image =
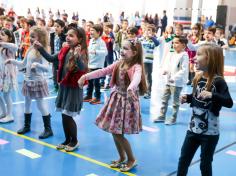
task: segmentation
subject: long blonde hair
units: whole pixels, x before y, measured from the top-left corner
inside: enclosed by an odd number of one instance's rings
[[[44,49],[48,50],[49,44],[49,36],[47,30],[45,28],[36,26],[33,26],[30,30],[30,32],[32,32],[36,34],[38,38],[39,43],[41,43]],[[39,58],[40,54],[38,50],[37,51],[36,49],[36,54]]]
[[[202,53],[203,51],[206,55],[207,59],[208,71],[208,75],[206,87],[209,92],[211,90],[211,86],[215,76],[221,76],[223,79],[224,75],[224,62],[223,49],[218,46],[214,44],[207,43],[200,46],[199,49],[202,49]],[[194,87],[196,87],[203,74],[204,73],[200,72],[194,77],[193,82]]]

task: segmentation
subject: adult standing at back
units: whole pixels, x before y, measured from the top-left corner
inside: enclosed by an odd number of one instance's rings
[[[163,33],[163,31],[164,33],[167,25],[167,21],[168,19],[166,14],[166,10],[163,10],[163,16],[161,20],[161,36]]]

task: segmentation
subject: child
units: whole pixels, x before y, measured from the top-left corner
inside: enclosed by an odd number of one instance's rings
[[[189,55],[189,82],[188,80],[187,85],[191,85],[192,83],[192,81],[195,75],[194,68],[194,58],[196,54],[196,51],[192,51],[190,49],[188,53]],[[196,25],[193,25],[191,32],[191,40],[192,44],[196,44],[200,41],[201,37],[201,30],[199,24],[194,24]]]
[[[68,43],[63,47],[61,48],[60,52],[52,56],[48,54],[40,44],[39,42],[35,42],[34,45],[45,58],[50,62],[59,62],[58,74],[57,75],[57,80],[59,84],[59,88],[56,100],[56,110],[62,112],[62,120],[63,128],[65,136],[65,141],[57,146],[57,150],[65,149],[65,151],[70,152],[74,151],[79,147],[79,143],[77,139],[77,126],[74,118],[79,114],[82,107],[83,99],[83,90],[79,88],[77,82],[80,77],[87,71],[88,67],[88,55],[86,41],[86,37],[84,29],[80,28],[70,28],[67,33],[66,42]]]
[[[188,55],[185,51],[186,46],[188,41],[185,37],[181,36],[175,36],[173,40],[173,47],[175,51],[176,52],[170,52],[164,60],[165,61],[164,65],[164,70],[163,75],[167,75],[167,81],[164,92],[162,98],[162,103],[159,117],[154,120],[154,122],[165,122],[166,125],[172,125],[176,123],[177,116],[179,108],[179,99],[181,91],[187,80],[188,74],[188,69],[189,59]],[[173,102],[172,117],[168,119],[166,119],[166,114],[168,106],[168,102],[171,95],[173,95]]]
[[[34,26],[35,25],[35,21],[33,20],[26,20],[23,25],[23,30],[21,36],[21,40],[20,49],[19,47],[21,54],[21,58],[23,59],[25,57],[28,50],[30,46],[30,38],[29,36],[30,28]]]
[[[129,27],[127,31],[127,36],[129,40],[136,40],[138,36],[138,29],[135,27]]]
[[[188,39],[189,41],[187,47],[192,51],[197,51],[197,50],[202,44],[207,43],[214,43],[214,44],[216,43],[214,39],[215,31],[216,33],[216,28],[214,27],[208,27],[208,28],[204,30],[204,37],[203,35],[204,40],[202,41],[197,42],[199,43],[194,44],[191,39],[191,35],[188,35]]]
[[[51,54],[54,54],[59,53],[60,49],[61,49],[63,44],[66,40],[66,37],[64,33],[64,29],[65,25],[64,21],[57,19],[56,21],[55,19],[54,26],[55,32],[51,33],[50,36],[50,40]],[[54,91],[55,92],[59,91],[58,90],[57,76],[58,66],[58,62],[54,62],[52,66],[53,75]]]
[[[153,53],[156,46],[157,47],[159,45],[159,41],[156,39],[155,35],[156,29],[154,25],[152,24],[148,25],[147,24],[146,29],[143,38],[140,39],[144,52],[144,63],[146,79],[148,84],[148,90],[147,94],[145,94],[144,98],[149,99],[151,98],[152,77],[153,65],[153,61],[154,57]]]
[[[97,126],[102,129],[112,134],[116,146],[120,157],[118,160],[112,162],[110,166],[114,168],[120,168],[121,171],[128,171],[135,167],[137,161],[133,155],[131,147],[128,141],[123,134],[135,134],[141,132],[142,124],[140,110],[140,105],[138,97],[138,90],[143,94],[146,89],[146,83],[144,73],[142,57],[142,47],[140,43],[133,40],[128,41],[124,41],[121,52],[121,60],[103,69],[97,70],[82,76],[78,82],[80,86],[83,86],[85,80],[88,80],[104,76],[112,73],[112,77],[110,85],[114,88],[109,99],[99,114],[96,121]],[[123,164],[126,159],[126,154],[128,158],[127,163]]]
[[[116,33],[115,38],[115,43],[117,47],[116,49],[118,52],[119,54],[120,50],[121,46],[122,46],[122,42],[127,39],[127,32],[128,26],[129,24],[127,19],[124,19],[122,20],[121,29]]]
[[[103,24],[103,32],[102,39],[105,41],[107,49],[107,55],[105,57],[105,62],[104,67],[108,66],[112,64],[114,60],[113,53],[114,55],[113,50],[113,46],[115,38],[114,39],[113,28],[113,24],[109,22],[107,22]],[[111,76],[109,74],[107,77],[107,82],[104,77],[102,80],[101,78],[101,86],[104,86],[105,89],[109,89],[110,88],[109,85],[110,80]],[[105,80],[106,81],[106,85],[105,82]]]
[[[9,59],[13,59],[15,58],[15,54],[17,50],[17,46],[15,43],[14,36],[12,32],[10,30],[3,28],[0,32],[0,91],[3,92],[3,96],[6,103],[7,104],[7,108],[6,109],[5,104],[1,96],[0,99],[0,106],[2,113],[0,117],[0,123],[4,123],[13,122],[14,118],[12,112],[12,99],[10,94],[12,90],[16,90],[17,89],[16,68],[15,66],[11,64],[7,65],[4,64],[5,61]]]
[[[93,71],[104,67],[105,58],[107,54],[107,52],[106,43],[102,40],[101,36],[103,32],[103,29],[101,25],[97,24],[90,28],[90,33],[91,39],[90,39],[88,51],[89,51],[89,63],[88,68],[89,66],[90,71]],[[100,79],[99,78],[90,80],[89,81],[87,89],[87,93],[83,100],[85,102],[89,102],[94,105],[96,104],[100,104],[101,93],[100,90]],[[92,99],[93,90],[95,87],[95,97],[96,98]]]
[[[179,159],[178,169],[177,176],[183,176],[187,175],[188,169],[192,159],[199,146],[201,146],[201,155],[200,153],[201,160],[200,167],[202,175],[212,176],[212,162],[215,149],[219,139],[219,113],[222,107],[226,107],[230,108],[234,105],[231,97],[226,83],[223,77],[224,63],[224,59],[222,49],[214,44],[209,44],[204,44],[197,49],[196,62],[196,70],[198,71],[193,81],[193,93],[188,95],[181,96],[181,103],[189,103],[192,108],[192,115],[188,130],[181,151],[181,155]]]
[[[50,121],[51,116],[48,110],[47,104],[44,100],[44,97],[47,97],[49,95],[47,82],[44,76],[44,72],[49,70],[46,65],[46,61],[41,57],[39,52],[32,47],[30,47],[27,52],[24,61],[17,61],[13,59],[6,60],[6,64],[11,63],[18,66],[26,67],[25,80],[24,80],[22,92],[25,97],[25,118],[24,127],[16,132],[19,134],[24,134],[30,131],[30,126],[32,113],[31,108],[31,103],[32,99],[36,99],[37,106],[41,113],[43,118],[44,126],[45,127],[44,132],[39,135],[40,140],[48,137],[53,135],[51,127],[51,119]],[[48,35],[46,30],[38,27],[32,27],[30,31],[30,40],[31,46],[35,40],[39,40],[46,49],[48,42]]]
[[[222,48],[223,50],[223,54],[225,57],[225,50],[228,49],[228,42],[226,38],[224,36],[224,30],[219,27],[217,29],[216,27],[215,38],[216,44]]]

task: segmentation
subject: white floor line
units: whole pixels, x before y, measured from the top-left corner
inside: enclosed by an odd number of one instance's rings
[[[26,102],[24,101],[17,101],[19,102],[14,102],[13,105],[20,104],[24,104]],[[45,100],[54,99],[58,96],[51,96],[53,97],[48,97],[44,98]],[[36,100],[31,100],[34,102]]]

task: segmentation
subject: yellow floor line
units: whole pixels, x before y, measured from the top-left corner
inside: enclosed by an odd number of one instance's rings
[[[129,176],[136,176],[136,175],[129,172],[122,172],[118,169],[114,168],[112,168],[107,164],[96,160],[79,154],[77,153],[71,152],[67,152],[63,150],[59,150],[62,152],[79,158],[87,161],[98,165],[101,166],[105,167],[109,169],[117,171]],[[23,135],[20,135],[13,131],[9,130],[5,128],[0,127],[0,130],[11,134],[28,140],[42,145],[56,150],[59,151],[56,148],[56,146],[39,140]]]

